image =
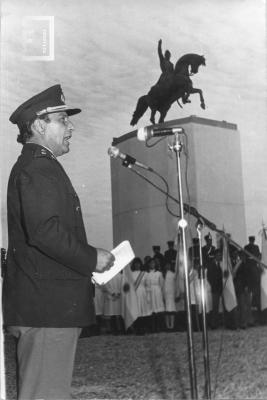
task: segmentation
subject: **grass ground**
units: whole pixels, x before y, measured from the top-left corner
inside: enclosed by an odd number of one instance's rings
[[[171,399],[175,400],[191,398],[188,357],[187,337],[186,332],[179,332],[167,333],[160,333],[141,336],[131,335],[104,335],[79,338],[73,381],[73,398],[78,399],[164,399]],[[211,385],[212,399],[232,399],[267,399],[267,326],[259,326],[243,330],[216,330],[208,332],[209,350],[209,361],[211,377]],[[13,338],[6,337],[7,389],[8,399],[15,399],[16,395],[15,384],[15,347]],[[204,399],[204,375],[202,343],[202,333],[194,332],[193,336],[198,388],[198,399]]]

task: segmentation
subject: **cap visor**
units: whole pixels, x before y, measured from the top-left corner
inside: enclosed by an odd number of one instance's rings
[[[63,112],[66,112],[68,116],[71,116],[77,114],[81,112],[81,109],[77,108],[67,108],[63,110],[50,110],[50,111],[43,114],[43,115],[48,114]]]
[[[66,112],[69,116],[77,114],[81,112],[81,109],[77,108],[73,109],[67,109]]]

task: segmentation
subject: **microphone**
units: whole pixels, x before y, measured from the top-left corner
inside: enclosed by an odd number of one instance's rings
[[[137,131],[137,139],[141,141],[144,141],[149,139],[152,137],[162,137],[172,135],[178,133],[184,133],[184,129],[181,127],[160,128],[153,128],[153,126],[151,127],[147,127],[139,128]]]
[[[204,222],[203,221],[199,216],[198,219],[196,223],[196,229],[198,230],[202,230],[204,226]]]
[[[127,167],[132,167],[130,166],[135,165],[141,168],[151,171],[153,171],[154,170],[150,167],[146,165],[141,163],[131,156],[127,154],[125,154],[119,151],[120,150],[116,147],[113,146],[108,149],[108,155],[113,158],[120,158],[123,162],[122,164]]]

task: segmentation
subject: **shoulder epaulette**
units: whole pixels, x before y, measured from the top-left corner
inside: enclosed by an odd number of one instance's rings
[[[34,154],[34,158],[43,158],[41,157],[52,159],[56,159],[56,157],[48,150],[44,148],[37,148]]]

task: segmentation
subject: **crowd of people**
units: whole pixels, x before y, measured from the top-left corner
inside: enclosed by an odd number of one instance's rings
[[[164,331],[185,330],[186,326],[184,282],[176,268],[176,260],[177,252],[173,241],[167,241],[168,249],[162,254],[159,246],[152,246],[153,254],[144,258],[136,257],[129,266],[131,271],[133,287],[137,300],[137,318],[129,328],[125,327],[122,308],[125,301],[125,295],[129,289],[128,284],[123,277],[123,273],[119,274],[104,286],[95,286],[95,304],[97,319],[96,333],[111,333],[116,334],[131,333],[140,334]],[[213,244],[210,232],[205,238],[205,246],[199,247],[199,238],[192,238],[192,245],[188,251],[190,292],[193,326],[195,330],[200,330],[202,323],[200,297],[200,265],[202,261],[205,285],[207,320],[209,329],[216,329],[223,325],[231,329],[243,329],[264,322],[264,315],[261,311],[260,298],[260,284],[261,270],[257,262],[245,252],[233,246],[230,241],[228,245],[231,266],[230,271],[233,281],[237,305],[231,312],[227,312],[224,306],[223,293],[226,272],[222,269],[222,243],[216,248]],[[252,255],[260,259],[261,254],[259,248],[255,243],[255,237],[250,235],[248,244],[243,248]],[[200,248],[201,248],[202,260],[200,259]],[[135,303],[132,307],[136,307]]]

